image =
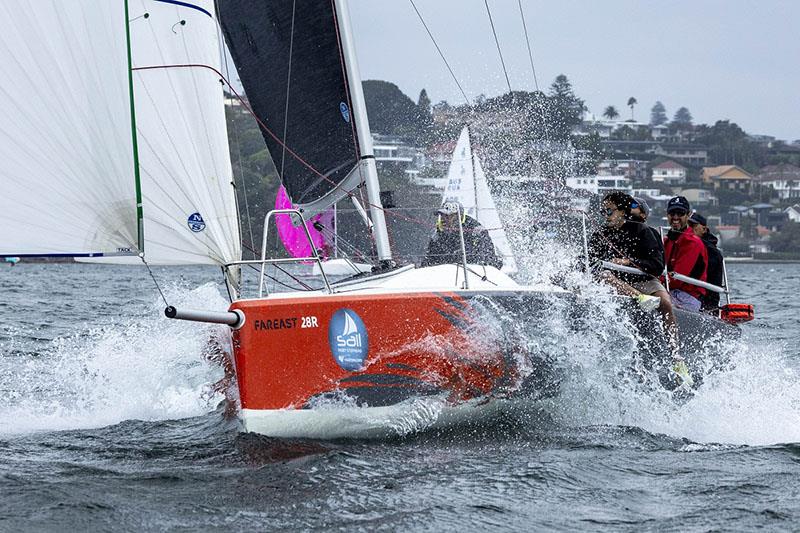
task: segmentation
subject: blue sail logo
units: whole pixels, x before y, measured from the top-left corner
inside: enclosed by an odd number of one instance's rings
[[[340,367],[348,371],[356,371],[362,369],[368,353],[368,337],[366,328],[363,322],[356,312],[350,309],[340,309],[333,315],[329,327],[329,344],[335,360]]]
[[[195,212],[188,217],[187,222],[188,227],[191,231],[196,233],[201,232],[205,229],[206,225],[202,217],[199,212]]]
[[[340,102],[339,107],[339,109],[345,122],[350,123],[350,111],[348,105],[344,102]]]

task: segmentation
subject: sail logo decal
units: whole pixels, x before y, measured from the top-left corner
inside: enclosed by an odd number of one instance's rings
[[[188,227],[191,231],[196,233],[201,232],[205,229],[206,225],[202,217],[199,212],[195,212],[188,217],[187,222]]]
[[[337,311],[332,318],[328,330],[329,344],[335,360],[340,367],[348,371],[357,371],[362,369],[368,353],[368,337],[366,328],[363,321],[355,311],[345,308]]]
[[[345,122],[350,123],[350,111],[348,105],[344,102],[340,102],[339,107],[339,109]]]

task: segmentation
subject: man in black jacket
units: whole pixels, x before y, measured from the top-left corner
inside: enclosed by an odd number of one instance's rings
[[[694,212],[688,220],[688,224],[692,227],[694,234],[700,238],[705,245],[708,255],[708,261],[706,282],[718,286],[723,286],[724,279],[723,268],[723,255],[717,247],[718,238],[711,233],[708,227],[706,218],[698,213]],[[702,300],[702,310],[714,313],[718,311],[720,298],[720,293],[713,291],[707,290]]]
[[[691,385],[692,381],[687,369],[678,353],[678,330],[669,294],[657,278],[664,272],[664,253],[663,244],[652,228],[644,223],[629,219],[634,198],[620,191],[614,191],[605,196],[602,203],[607,222],[591,236],[589,243],[589,257],[592,262],[603,261],[636,268],[646,273],[641,275],[611,270],[602,272],[600,278],[614,287],[618,292],[638,299],[641,305],[657,300],[659,310],[664,321],[666,334],[674,359],[674,370],[681,380]]]
[[[461,264],[463,260],[459,227],[459,217],[461,217],[461,227],[463,228],[464,246],[468,263],[486,265],[501,268],[503,264],[502,259],[497,256],[494,245],[488,232],[482,227],[478,221],[466,215],[460,203],[453,201],[448,201],[443,204],[437,212],[436,232],[429,242],[427,253],[422,266],[429,266],[443,264]]]

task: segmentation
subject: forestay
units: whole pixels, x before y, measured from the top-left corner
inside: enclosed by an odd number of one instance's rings
[[[472,149],[468,127],[464,127],[460,135],[449,167],[443,201],[459,201],[463,207],[466,214],[476,219],[488,232],[503,261],[502,272],[513,273],[517,271],[517,266],[496,206],[490,191],[487,179],[479,159]]]
[[[121,0],[24,0],[0,4],[0,226],[0,255],[63,255],[84,256],[137,254],[142,248],[150,264],[218,264],[237,260],[241,255],[237,213],[227,141],[222,88],[217,71],[220,63],[219,42],[212,1],[176,2],[155,0]],[[141,190],[143,243],[138,242],[139,222],[137,211],[137,165]],[[134,97],[138,162],[133,151],[131,87]],[[126,7],[130,32],[132,77],[130,81],[126,27]]]

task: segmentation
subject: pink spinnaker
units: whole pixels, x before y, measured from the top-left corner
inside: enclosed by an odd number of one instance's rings
[[[297,226],[293,223],[291,215],[276,215],[276,223],[280,238],[287,252],[294,257],[311,257],[313,252],[306,235],[298,219]],[[332,244],[326,240],[325,235],[314,227],[314,222],[320,222],[326,229],[328,234],[333,235],[334,229],[334,215],[333,210],[328,210],[313,217],[306,222],[314,246],[323,258],[328,258],[332,253]],[[292,203],[283,186],[281,184],[276,198],[275,209],[293,209]]]

